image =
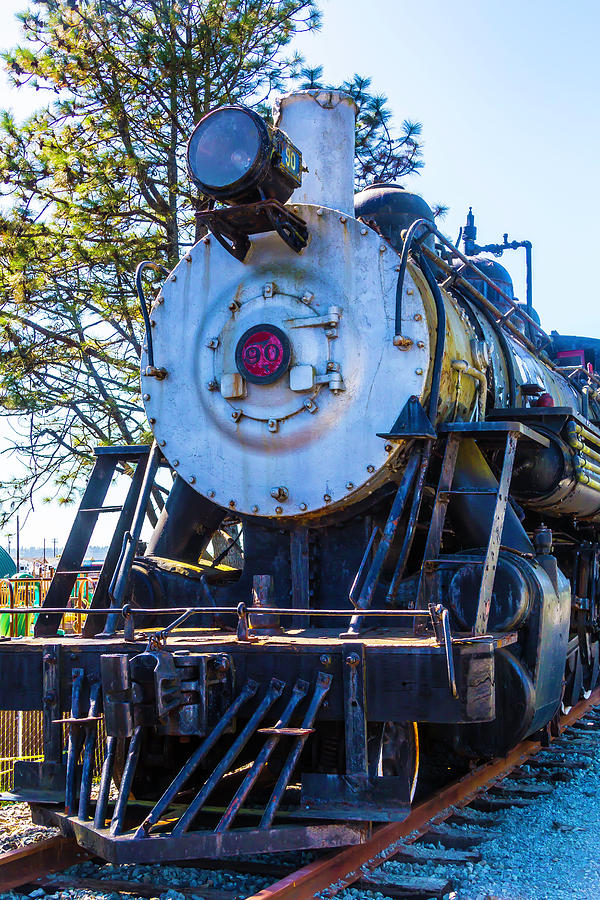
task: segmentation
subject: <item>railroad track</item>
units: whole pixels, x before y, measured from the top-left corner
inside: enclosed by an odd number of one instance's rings
[[[261,863],[200,861],[194,865],[205,878],[190,886],[53,875],[90,857],[73,840],[61,837],[52,837],[0,856],[0,892],[25,885],[29,891],[39,887],[54,891],[78,888],[93,892],[101,890],[144,897],[155,897],[164,891],[175,889],[185,896],[199,895],[208,900],[231,900],[245,896],[234,883],[227,889],[213,887],[209,873],[202,873],[202,868],[273,877],[281,874],[277,881],[245,898],[251,900],[309,900],[318,892],[324,900],[329,900],[349,886],[380,893],[389,898],[442,898],[452,889],[449,879],[410,875],[391,878],[375,871],[387,861],[418,863],[427,860],[451,865],[481,860],[477,845],[491,836],[495,822],[489,816],[499,809],[529,805],[535,798],[552,792],[553,788],[543,779],[551,780],[558,772],[586,767],[586,755],[594,755],[590,745],[580,741],[587,731],[600,737],[600,692],[599,688],[560,719],[558,736],[546,747],[540,741],[525,740],[506,756],[487,763],[414,808],[405,820],[377,827],[368,841],[319,858],[298,870],[289,871],[289,866]],[[446,848],[419,852],[418,844],[424,841]],[[542,781],[520,771],[525,763],[537,772]],[[568,760],[558,758],[557,751],[572,755]],[[470,826],[461,832],[460,825]]]

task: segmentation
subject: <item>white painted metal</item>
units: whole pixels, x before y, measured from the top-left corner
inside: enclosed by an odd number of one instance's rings
[[[274,120],[276,125],[283,130],[302,152],[303,164],[309,170],[302,175],[302,185],[292,195],[291,204],[304,203],[316,204],[332,208],[354,216],[354,160],[356,104],[348,94],[339,91],[308,90],[293,93],[277,99],[274,109]]]
[[[410,312],[402,331],[414,341],[410,350],[400,351],[393,346],[398,256],[373,230],[333,209],[297,205],[298,213],[307,221],[310,235],[309,247],[298,256],[274,233],[253,238],[251,251],[244,265],[233,258],[211,237],[197,244],[167,280],[152,313],[155,366],[165,367],[169,375],[162,381],[141,376],[147,414],[168,461],[179,460],[177,471],[198,491],[223,506],[257,515],[285,517],[320,513],[361,498],[388,480],[396,452],[376,433],[388,431],[411,394],[425,399],[430,366],[430,341],[425,304],[410,273],[405,277],[405,310]],[[239,384],[227,376],[236,372],[235,347],[246,329],[262,323],[276,325],[288,335],[293,349],[290,367],[314,367],[313,387],[305,380],[290,385],[290,371],[272,385],[245,384],[244,396],[228,400],[222,392],[240,393]],[[278,486],[286,487],[287,499],[277,501],[270,494]]]

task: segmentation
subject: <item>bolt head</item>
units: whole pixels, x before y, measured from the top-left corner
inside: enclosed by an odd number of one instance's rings
[[[324,501],[327,503],[331,502],[332,498],[331,495],[330,495],[326,493],[323,496]]]
[[[422,368],[418,368],[414,371],[416,375],[420,376],[423,374],[423,370]]]
[[[215,494],[215,492],[214,490],[210,490],[207,492],[207,496],[210,498],[214,498]]]
[[[143,400],[145,401],[149,401],[151,398],[150,394],[146,393],[144,393],[143,396]]]
[[[259,511],[259,507],[258,505],[254,505],[251,507],[251,511],[254,513],[258,513]]]
[[[422,321],[422,315],[418,313],[417,312],[414,316],[414,320],[417,321]]]
[[[307,508],[307,504],[305,503],[301,503],[300,505],[299,503],[299,508],[301,511],[305,511]]]
[[[275,509],[276,514],[280,514],[283,512],[283,508],[281,506],[277,506]]]
[[[367,465],[367,470],[370,474],[371,473],[375,471],[375,466],[371,464]]]
[[[189,481],[190,484],[195,484],[196,480],[195,476],[191,475],[193,476],[190,476]]]
[[[179,466],[179,461],[178,459],[174,459],[172,464],[173,464],[174,468],[175,467]]]
[[[327,666],[331,665],[332,659],[330,655],[328,654],[322,654],[320,657],[320,661],[321,665],[326,666]]]
[[[389,443],[387,444],[386,444],[384,449],[385,449],[386,452],[391,452],[393,449],[393,445]]]
[[[159,446],[164,447],[166,444],[166,440],[164,439],[162,439],[158,441]]]
[[[346,489],[348,490],[352,490],[354,487],[354,483],[353,483],[349,481],[345,484]]]

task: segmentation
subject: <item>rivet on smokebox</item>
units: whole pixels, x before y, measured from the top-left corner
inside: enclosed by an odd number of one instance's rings
[[[195,484],[196,480],[195,476],[191,475],[193,476],[190,476],[189,481],[190,484]]]
[[[330,494],[325,494],[324,493],[323,498],[326,503],[331,502],[332,499]]]
[[[367,465],[367,470],[369,473],[373,473],[375,470],[375,466],[371,464]]]
[[[149,401],[150,399],[150,394],[146,393],[144,394],[143,395],[143,400],[145,401]]]
[[[254,513],[258,513],[259,511],[259,506],[257,505],[253,505],[251,508],[251,512]]]
[[[418,368],[414,371],[416,375],[420,376],[423,374],[423,370],[422,368]]]
[[[339,218],[339,221],[343,224],[347,222],[347,217],[343,215],[342,214]]]
[[[368,231],[368,229],[366,228],[361,228],[360,230],[360,234],[364,236],[367,235]]]
[[[354,483],[350,482],[346,482],[345,486],[347,490],[352,490],[354,487]]]
[[[417,321],[421,321],[422,319],[422,315],[418,313],[417,312],[414,316],[414,320]]]
[[[306,511],[307,509],[307,505],[306,503],[303,503],[299,504],[299,509],[302,511]]]
[[[423,341],[418,341],[417,343],[417,347],[420,349],[424,349],[425,345]]]
[[[210,490],[207,492],[207,496],[210,498],[214,498],[215,494],[215,492],[214,490]]]
[[[179,461],[178,459],[174,459],[172,464],[173,464],[174,468],[175,467],[179,466]]]
[[[389,444],[386,444],[384,449],[385,449],[386,452],[391,452],[393,449],[393,445],[388,443]]]
[[[166,440],[164,439],[158,441],[159,446],[164,447],[166,444]]]
[[[380,253],[382,253],[386,252],[386,248],[387,249],[385,244],[381,244],[379,249]]]
[[[280,514],[284,511],[283,510],[281,506],[277,506],[275,509],[276,514]]]

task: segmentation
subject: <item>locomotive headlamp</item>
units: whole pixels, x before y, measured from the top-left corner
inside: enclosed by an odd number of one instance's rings
[[[187,158],[191,175],[201,192],[227,204],[254,202],[265,199],[274,199],[284,203],[301,183],[302,155],[281,130],[272,127],[261,117],[252,110],[241,106],[226,106],[210,112],[198,123],[188,143]]]

